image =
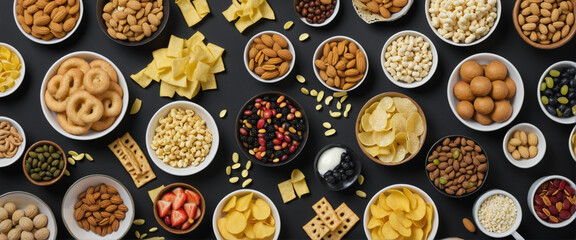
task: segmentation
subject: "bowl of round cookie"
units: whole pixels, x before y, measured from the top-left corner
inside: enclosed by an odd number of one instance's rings
[[[81,51],[68,54],[59,59],[50,67],[43,80],[40,92],[41,107],[45,117],[55,130],[66,137],[77,140],[91,140],[105,136],[119,125],[126,111],[128,104],[128,88],[124,77],[118,67],[107,58],[97,53],[85,51]]]

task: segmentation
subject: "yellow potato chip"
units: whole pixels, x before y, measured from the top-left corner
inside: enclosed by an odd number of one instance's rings
[[[396,144],[396,148],[395,146],[396,151],[395,155],[393,159],[393,162],[401,162],[405,157],[407,152],[405,146],[406,145]]]
[[[379,102],[375,102],[373,103],[365,110],[365,114],[367,113],[371,113],[369,114],[373,113],[373,112],[377,107],[379,104]]]
[[[416,208],[411,211],[410,212],[407,216],[409,218],[415,221],[421,220],[425,216],[426,212],[426,206],[427,206],[425,202],[420,195],[416,194],[414,194],[414,196],[417,202],[416,207]]]
[[[203,82],[200,82],[201,88],[204,91],[208,90],[212,90],[217,89],[217,85],[216,80],[214,74],[209,74],[205,77],[207,77],[207,81]]]
[[[270,215],[268,219],[265,221],[269,224],[275,226],[276,221],[275,220],[273,216],[274,215]]]
[[[406,132],[406,118],[401,114],[394,114],[390,120],[391,127],[398,133],[399,132]]]
[[[153,189],[149,191],[148,190],[149,198],[150,196],[152,202],[154,202],[158,194],[158,193],[166,186],[162,185],[160,187]]]
[[[381,229],[381,232],[383,239],[396,239],[401,235],[395,230],[394,230],[390,223],[390,221],[388,221],[384,223]]]
[[[369,229],[373,229],[377,227],[379,227],[383,225],[383,221],[380,219],[376,217],[372,216],[369,221],[367,227]],[[372,206],[374,206],[373,204]]]
[[[299,180],[301,181],[293,182],[292,183],[294,188],[299,198],[303,195],[310,193],[310,192],[305,180]]]
[[[409,228],[407,228],[402,224],[400,219],[398,219],[399,217],[399,213],[398,211],[394,211],[389,217],[389,221],[388,221],[393,229],[401,235],[405,237],[409,237],[411,234],[411,229]]]
[[[388,119],[385,111],[380,111],[378,110],[380,109],[376,108],[373,113],[369,116],[369,122],[372,127],[374,130],[375,131],[382,131],[386,128],[388,121]]]
[[[239,198],[238,198],[236,202],[235,209],[240,212],[246,211],[248,208],[253,196],[253,192],[251,192]]]
[[[418,110],[416,106],[410,99],[401,97],[393,97],[394,105],[399,113],[405,113],[409,115],[410,114],[414,112],[417,112]]]
[[[245,233],[246,238],[251,239],[256,239],[256,236],[255,236],[253,228],[254,224],[249,222],[244,230],[244,235]]]
[[[276,18],[272,9],[269,5],[266,0],[243,0],[239,2],[236,0],[232,0],[232,5],[226,10],[222,13],[229,22],[239,19],[235,24],[235,25],[239,32],[243,32],[246,28],[253,24],[262,18],[273,20]]]
[[[410,230],[412,230],[412,235],[408,238],[413,239],[425,239],[424,236],[423,229],[418,227],[414,227]]]
[[[382,207],[378,205],[371,205],[370,207],[370,211],[373,217],[379,218],[377,219],[383,218],[389,215],[390,215],[391,211],[388,211],[386,210]]]
[[[417,201],[413,193],[407,188],[403,188],[402,190],[405,196],[406,196],[410,203],[410,209],[415,209],[417,205]]]
[[[432,228],[432,223],[434,215],[434,213],[432,205],[430,203],[426,203],[426,214],[425,216],[426,220],[426,224],[423,229],[423,230],[425,237],[423,238],[428,238],[428,234],[429,235]]]
[[[361,143],[365,146],[373,146],[377,143],[373,137],[373,133],[371,132],[361,132],[358,134],[358,138]]]
[[[413,133],[409,133],[406,140],[406,147],[407,151],[411,154],[416,154],[420,146],[420,138],[414,134]]]
[[[130,110],[130,114],[132,115],[138,113],[140,110],[142,105],[142,101],[138,98],[136,98],[133,103]]]
[[[405,145],[407,141],[407,136],[406,132],[396,132],[396,134],[394,138],[394,143],[396,143],[398,145]]]
[[[381,147],[385,147],[390,145],[394,142],[395,136],[395,132],[393,128],[391,131],[376,132],[372,132],[372,137],[377,145]]]
[[[185,44],[188,49],[192,49],[195,45],[200,44],[204,41],[205,37],[200,31],[195,32],[190,38],[186,40]]]
[[[225,218],[218,218],[217,221],[217,227],[221,236],[225,239],[239,239],[239,237],[234,235],[234,234],[229,233],[226,227],[227,226],[228,218],[224,217]]]
[[[379,155],[378,153],[377,158],[386,163],[392,162],[396,153],[395,144],[392,144],[387,147],[384,147],[389,150],[385,152],[383,150]],[[385,153],[387,154],[384,154]]]
[[[389,110],[393,107],[394,107],[394,102],[392,98],[386,96],[381,99],[378,104],[377,109],[379,109],[379,111],[385,112]]]
[[[177,4],[181,11],[183,15],[188,26],[189,27],[190,27],[196,24],[202,20],[202,16],[198,13],[196,8],[194,7],[190,1],[191,0],[176,0],[175,3]]]
[[[254,228],[253,229],[255,238],[257,239],[261,239],[271,237],[275,232],[275,227],[273,226],[271,226],[263,222],[258,222],[254,224]]]
[[[145,74],[145,72],[147,68],[144,68],[139,72],[130,76],[133,81],[134,81],[143,88],[146,88],[152,82],[152,78],[151,78]]]
[[[193,3],[195,8],[197,12],[202,18],[206,16],[209,12],[210,14],[210,9],[208,4],[206,0],[193,0]]]
[[[174,95],[176,91],[176,87],[170,84],[163,81],[162,81],[160,85],[160,96],[163,97],[168,97],[172,98]]]
[[[231,211],[231,212],[227,214],[226,219],[227,217],[226,224],[226,229],[229,233],[234,234],[239,234],[243,232],[247,224],[247,220],[244,215],[243,213],[236,211]]]
[[[409,133],[413,133],[417,136],[419,136],[423,134],[424,128],[424,124],[422,119],[419,113],[418,112],[414,112],[412,113],[411,113],[407,120],[406,124],[406,128]]]
[[[369,119],[371,115],[370,113],[366,113],[362,115],[361,120],[361,126],[363,131],[368,132],[374,131],[374,130],[371,125]]]
[[[387,150],[387,149],[382,148],[378,146],[365,146],[364,149],[367,152],[373,157],[378,156],[376,155],[381,154],[381,150],[382,151]],[[384,153],[382,153],[382,154],[386,154]]]
[[[10,59],[10,57],[12,54],[12,52],[7,48],[3,46],[1,46],[0,49],[0,60],[6,60]]]
[[[292,183],[293,183],[304,180],[305,179],[305,175],[298,169],[293,169],[291,175],[291,179]]]
[[[235,195],[233,195],[228,202],[227,202],[222,211],[225,212],[231,211],[230,210],[235,208],[237,200],[237,196]]]
[[[271,211],[270,207],[268,203],[261,199],[256,199],[253,206],[252,207],[252,213],[253,217],[257,220],[265,220],[271,215]]]
[[[410,210],[410,205],[409,201],[405,195],[401,191],[394,189],[390,189],[392,190],[388,190],[389,194],[386,199],[386,203],[391,209],[396,210],[401,210],[407,212],[411,211]]]
[[[284,203],[286,203],[296,198],[296,194],[295,194],[293,186],[291,180],[286,180],[286,181],[279,183],[278,186],[280,193]]]
[[[182,57],[183,53],[184,45],[184,39],[171,35],[169,42],[168,47],[166,54],[167,57],[175,58],[179,58]]]

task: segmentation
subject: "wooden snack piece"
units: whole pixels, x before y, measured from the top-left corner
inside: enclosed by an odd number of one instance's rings
[[[330,230],[324,223],[321,218],[317,215],[305,225],[303,227],[304,230],[307,234],[312,240],[319,240],[323,238]]]
[[[342,222],[336,229],[326,234],[323,239],[328,240],[337,240],[342,239],[359,220],[359,217],[343,202],[335,211],[337,216]]]
[[[119,161],[120,161],[132,178],[136,186],[139,188],[150,181],[156,178],[156,176],[153,172],[151,168],[147,159],[138,145],[128,132],[125,135],[117,139],[108,145],[109,149],[113,152]]]
[[[320,201],[313,205],[313,209],[317,214],[318,216],[331,231],[334,231],[341,223],[340,219],[337,216],[333,208],[330,204],[326,199],[324,196]]]

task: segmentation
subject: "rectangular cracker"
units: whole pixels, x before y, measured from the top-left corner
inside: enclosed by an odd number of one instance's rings
[[[312,219],[305,225],[303,227],[304,230],[307,234],[312,240],[319,240],[323,238],[330,230],[324,223],[321,218],[317,215]]]
[[[292,200],[296,198],[296,194],[295,193],[292,185],[291,180],[287,180],[278,184],[278,187],[281,194],[282,199],[284,203],[290,202]]]
[[[152,170],[147,159],[143,153],[141,149],[128,132],[125,135],[117,139],[108,145],[109,149],[114,153],[117,158],[122,164],[133,180],[136,186],[139,188],[150,181],[156,178],[156,176]]]
[[[328,228],[332,231],[334,231],[341,223],[340,219],[337,216],[333,208],[330,204],[326,199],[324,196],[323,198],[313,205],[313,209]]]
[[[338,218],[343,222],[334,230],[325,235],[323,239],[328,240],[338,240],[342,239],[359,220],[359,217],[343,202],[335,211]]]

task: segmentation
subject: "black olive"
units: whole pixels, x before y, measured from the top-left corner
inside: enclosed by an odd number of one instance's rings
[[[547,89],[542,92],[542,93],[544,96],[548,96],[549,97],[553,95],[553,91],[551,89],[547,88]]]
[[[572,112],[571,108],[567,108],[563,111],[562,112],[564,117],[568,117],[572,116]],[[566,105],[561,105],[564,106]]]
[[[352,169],[347,170],[345,173],[347,176],[352,176],[354,174],[354,170]]]
[[[548,112],[550,114],[555,116],[556,114],[556,109],[550,105],[550,102],[549,105],[546,105],[545,108]]]
[[[549,97],[549,104],[547,105],[554,107],[558,106],[559,103],[558,102],[556,98]]]

